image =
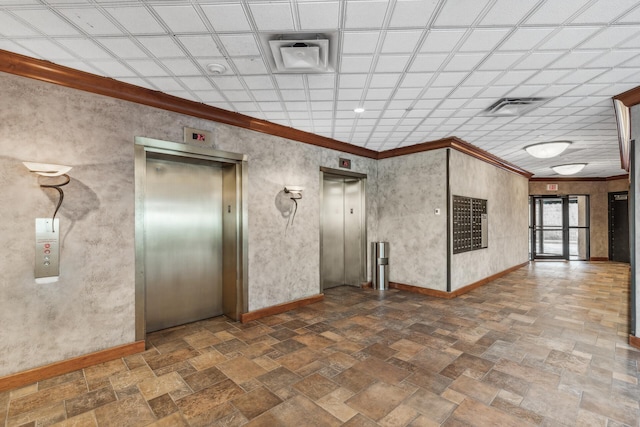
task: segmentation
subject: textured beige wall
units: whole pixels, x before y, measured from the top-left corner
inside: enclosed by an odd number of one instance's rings
[[[446,291],[446,271],[447,267],[446,248],[446,150],[442,149],[380,160],[378,166],[379,238],[390,243],[389,277],[391,281],[414,286]],[[434,215],[435,209],[440,209],[441,215]]]
[[[488,211],[488,248],[451,255],[451,289],[455,290],[528,261],[528,180],[524,177],[495,167],[485,162],[452,150],[450,166],[450,187],[452,195],[486,199]]]
[[[367,174],[369,241],[377,238],[376,161],[212,122],[11,75],[0,73],[0,218],[0,233],[4,243],[0,251],[0,376],[134,341],[134,136],[141,136],[177,142],[182,140],[184,126],[214,131],[214,148],[248,154],[249,244],[249,309],[254,310],[319,293],[319,166],[337,167],[339,157],[351,157],[354,171]],[[36,285],[34,281],[34,218],[51,216],[55,207],[52,191],[39,188],[35,177],[20,163],[24,160],[73,165],[70,184],[64,188],[65,201],[58,215],[63,238],[60,282],[48,285]],[[304,185],[305,189],[294,225],[284,236],[286,220],[277,207],[277,199],[285,184]]]
[[[608,258],[608,192],[628,191],[629,185],[628,179],[624,178],[607,181],[531,181],[529,184],[529,195],[589,195],[590,213],[590,258]],[[547,184],[558,184],[558,191],[547,191]]]

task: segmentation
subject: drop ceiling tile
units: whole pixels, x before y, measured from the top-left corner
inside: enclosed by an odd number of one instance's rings
[[[543,52],[534,52],[525,58],[520,62],[514,66],[514,69],[529,69],[538,70],[543,68],[555,60],[561,57],[565,52],[549,51]]]
[[[413,73],[431,71],[437,71],[447,58],[450,55],[446,54],[432,54],[430,55],[420,54],[416,55],[414,61],[410,67],[409,71]]]
[[[358,28],[378,28],[382,25],[389,2],[382,0],[366,0],[362,1],[355,1],[347,2],[346,7],[345,29]]]
[[[375,71],[377,73],[382,73],[401,72],[405,69],[406,65],[411,57],[407,55],[380,55],[376,64]]]
[[[30,27],[22,23],[8,14],[0,10],[0,34],[7,37],[17,37],[37,35],[40,34],[34,30]]]
[[[280,90],[280,93],[282,98],[285,102],[288,101],[305,101],[306,99],[306,94],[304,90]]]
[[[341,100],[352,100],[356,101],[361,99],[363,94],[363,89],[358,89],[352,88],[354,89],[340,89],[338,92],[338,99]]]
[[[220,52],[211,36],[207,35],[199,35],[197,36],[176,36],[178,41],[183,44],[190,54],[196,57],[210,57],[223,56]]]
[[[339,76],[339,88],[361,88],[365,86],[367,79],[368,75],[360,73],[361,74],[347,74]]]
[[[88,8],[62,8],[58,11],[75,25],[83,31],[92,35],[123,35],[122,31],[98,9]]]
[[[336,83],[336,75],[327,73],[328,74],[308,74],[307,79],[309,85],[309,89],[326,89],[335,87]]]
[[[499,50],[504,51],[511,51],[528,50],[532,49],[554,31],[552,28],[530,28],[526,27],[524,28],[519,28],[500,46]]]
[[[431,80],[435,73],[408,73],[405,74],[400,86],[403,88],[420,88],[420,89],[424,88],[427,83]]]
[[[242,6],[241,4],[222,4],[218,5],[202,5],[201,7],[213,27],[216,32],[237,31],[247,31],[251,29]]]
[[[575,88],[565,95],[568,96],[590,96],[605,88],[611,86],[607,84],[600,84],[590,83],[588,84],[584,84]]]
[[[112,38],[104,38],[96,38],[96,40],[115,55],[118,57],[125,59],[136,58],[146,58],[147,54],[136,45],[131,39],[118,37]]]
[[[468,74],[464,72],[440,72],[431,84],[432,87],[446,87],[451,89],[459,84]]]
[[[537,0],[520,0],[516,1],[508,0],[498,0],[491,8],[487,14],[481,20],[481,25],[514,25],[523,20],[539,1]]]
[[[457,45],[468,30],[464,29],[445,29],[441,30],[433,29],[429,31],[429,32],[420,50],[422,53],[443,52],[449,52],[455,49]]]
[[[234,103],[234,105],[238,102],[246,102],[253,101],[253,100],[249,94],[243,90],[225,90],[224,92],[224,96],[230,101]]]
[[[145,77],[154,76],[167,76],[167,72],[155,62],[152,60],[127,60],[127,65],[135,70],[140,75]]]
[[[155,11],[174,34],[177,33],[187,33],[206,32],[207,28],[200,17],[192,6],[159,6],[157,5],[153,7]]]
[[[587,64],[588,68],[595,67],[599,68],[612,67],[617,67],[636,57],[640,54],[640,50],[613,50],[608,52]]]
[[[57,64],[67,67],[86,72],[93,74],[97,74],[101,75],[100,70],[87,63],[83,61],[77,60],[57,60]]]
[[[153,84],[157,89],[164,92],[173,91],[179,91],[185,89],[176,80],[171,77],[150,77],[146,79]]]
[[[356,73],[369,72],[373,58],[370,56],[343,56],[341,60],[340,71],[343,73]]]
[[[437,17],[434,24],[436,26],[466,26],[470,25],[476,20],[480,13],[486,6],[490,2],[487,0],[457,0],[457,1],[445,3]]]
[[[376,50],[377,43],[380,36],[380,32],[351,32],[345,31],[343,34],[342,54],[373,54]]]
[[[339,3],[336,1],[324,1],[320,2],[302,2],[298,3],[298,10],[301,30],[330,30],[339,28]]]
[[[487,98],[488,99],[492,100],[482,108],[487,107],[494,102],[502,97],[506,97],[512,86],[497,85],[494,84],[478,94],[480,102],[486,102]],[[476,100],[472,100],[471,103],[472,103]]]
[[[366,93],[366,100],[387,100],[391,96],[393,92],[393,88],[370,88]]]
[[[276,74],[275,77],[278,86],[281,90],[288,89],[304,89],[305,87],[304,81],[302,75],[296,75]]]
[[[548,97],[562,96],[566,93],[572,90],[577,85],[552,85],[544,88],[536,93],[536,96],[545,98]]]
[[[253,35],[249,34],[237,34],[235,35],[221,35],[219,36],[222,43],[227,52],[231,56],[260,56],[260,51],[257,42]]]
[[[535,97],[539,91],[545,89],[545,85],[521,85],[523,86],[516,87],[509,91],[508,97],[516,97],[514,98],[523,97]]]
[[[194,64],[191,60],[184,58],[186,59],[166,59],[162,61],[163,65],[171,71],[174,75],[179,76],[195,76],[200,75],[200,70]]]
[[[206,77],[181,77],[180,80],[183,85],[196,92],[201,92],[202,95],[208,92],[212,92],[219,93],[213,90],[213,87],[211,83]],[[214,101],[214,98],[209,100]]]
[[[449,95],[452,89],[451,87],[430,87],[422,94],[422,99],[427,100],[432,99],[441,100]]]
[[[110,59],[113,57],[107,52],[90,40],[86,39],[65,39],[59,39],[59,43],[64,46],[77,57],[91,60],[92,59]]]
[[[165,34],[165,31],[157,21],[149,12],[145,7],[137,7],[106,7],[104,10],[117,19],[120,24],[128,31],[132,34]]]
[[[29,50],[44,59],[54,62],[57,60],[76,60],[76,58],[64,49],[56,44],[48,40],[32,39],[26,39],[18,41],[21,46]]]
[[[400,78],[403,75],[400,73],[376,73],[371,76],[369,88],[391,88],[396,87]]]
[[[607,70],[605,69],[597,69],[579,69],[571,72],[562,78],[557,81],[557,83],[562,84],[581,84],[587,82]]]
[[[384,109],[387,101],[385,100],[364,100],[363,106],[366,110],[364,114],[368,117],[375,117],[379,116]],[[349,107],[352,111],[353,106]]]
[[[34,52],[31,52],[23,47],[13,42],[14,41],[0,39],[0,49],[20,54],[27,56],[32,56]]]
[[[383,53],[411,53],[416,49],[418,41],[419,41],[423,33],[423,31],[414,30],[416,31],[387,31],[381,51]]]
[[[485,53],[494,49],[494,47],[512,30],[509,28],[481,28],[479,29],[472,30],[468,37],[460,48],[460,52],[480,52]]]
[[[261,110],[265,112],[272,111],[281,111],[282,109],[282,105],[278,102],[260,102],[258,105]]]
[[[168,36],[158,36],[154,37],[138,37],[137,40],[154,55],[159,58],[181,57],[185,54],[176,43],[172,37]]]
[[[258,75],[254,76],[248,76],[243,78],[248,88],[252,90],[273,90],[274,86],[270,76],[266,75]]]
[[[615,69],[611,69],[593,78],[589,83],[608,84],[614,84],[622,80],[630,75],[635,75],[637,79],[636,70],[632,69],[619,68]],[[617,94],[613,93],[612,92],[612,96]]]
[[[520,52],[508,53],[505,52],[501,53],[499,52],[491,54],[479,67],[480,70],[498,70],[502,71],[509,68],[518,61],[526,55],[525,50]]]
[[[104,75],[116,78],[137,77],[136,73],[129,68],[118,61],[114,59],[115,60],[98,60],[92,61],[92,65],[102,71]],[[147,87],[148,85],[143,86]]]
[[[443,69],[443,71],[471,71],[484,59],[485,55],[484,53],[458,53],[454,56],[453,56]]]
[[[155,88],[149,83],[145,80],[140,78],[134,77],[119,77],[117,80],[137,86],[149,89],[155,90]]]
[[[313,89],[309,91],[309,96],[311,101],[320,101],[333,100],[334,98],[334,92],[333,90],[325,89]]]
[[[565,50],[572,49],[597,32],[601,28],[591,26],[593,27],[568,27],[562,28],[554,33],[550,38],[540,45],[539,49],[544,50]]]
[[[474,98],[478,93],[485,88],[481,86],[464,86],[456,88],[452,94],[451,92],[450,98],[464,99],[466,103],[466,101]]]
[[[208,103],[207,105],[218,108],[223,109],[229,111],[238,111],[234,109],[232,105],[226,102],[210,102],[212,103]]]
[[[307,109],[307,103],[305,102],[297,102],[293,101],[295,102],[290,102],[286,104],[286,107],[287,111],[305,112],[305,116],[306,114],[308,117]]]
[[[599,0],[594,4],[592,5],[585,11],[572,20],[572,24],[595,23],[605,24],[610,22],[630,9],[638,5],[637,0]]]
[[[560,1],[546,1],[540,8],[536,10],[526,22],[528,24],[538,25],[541,24],[560,24],[566,21],[571,17],[583,9],[587,3],[585,0],[564,0]]]
[[[45,34],[52,36],[69,36],[80,35],[79,31],[51,11],[42,9],[19,9],[14,11],[14,14],[30,24],[40,29]]]
[[[557,60],[551,64],[550,63],[548,68],[554,69],[563,68],[567,69],[571,68],[576,69],[584,67],[587,63],[602,55],[605,51],[601,50],[589,51],[581,51],[575,50],[565,54]]]
[[[555,82],[561,78],[565,76],[571,72],[571,70],[541,70],[530,78],[527,82],[527,84],[550,84]]]
[[[396,99],[413,99],[411,100],[419,99],[420,93],[421,93],[423,89],[421,88],[400,88],[396,90],[394,97]]]
[[[250,3],[249,7],[258,30],[263,31],[271,31],[275,30],[284,32],[294,30],[293,19],[290,3],[280,3],[271,2],[267,3]]]
[[[390,110],[396,110],[401,111],[402,115],[406,114],[406,110],[415,102],[412,100],[392,100],[388,102],[387,109]]]
[[[608,49],[613,48],[622,43],[626,40],[640,34],[640,26],[635,25],[633,26],[629,26],[609,27],[604,29],[590,39],[579,46],[580,49]]]
[[[233,62],[238,70],[239,73],[248,75],[259,74],[267,74],[268,72],[266,67],[261,57],[237,57],[233,58]]]

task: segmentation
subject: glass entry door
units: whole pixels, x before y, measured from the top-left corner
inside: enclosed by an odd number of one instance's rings
[[[531,259],[589,260],[589,201],[587,195],[568,195],[566,196],[530,196],[530,247]]]

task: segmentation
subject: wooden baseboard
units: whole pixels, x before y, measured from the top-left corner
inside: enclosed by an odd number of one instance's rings
[[[318,294],[313,296],[307,297],[281,304],[264,308],[246,313],[241,314],[240,319],[241,323],[245,323],[272,315],[278,314],[298,308],[324,300],[324,294]]]
[[[70,359],[35,368],[0,378],[0,392],[21,387],[60,375],[68,373],[98,364],[124,357],[141,352],[145,351],[145,341],[138,341],[132,343],[110,348]]]
[[[629,344],[634,347],[640,349],[640,337],[639,337],[631,335],[629,337]]]
[[[609,261],[609,258],[607,257],[590,257],[589,261]]]
[[[433,289],[425,288],[409,285],[394,282],[390,282],[389,286],[392,288],[425,295],[439,298],[452,299],[469,292],[472,290],[484,285],[505,275],[521,268],[529,264],[529,261],[520,264],[488,277],[453,291],[449,292]]]

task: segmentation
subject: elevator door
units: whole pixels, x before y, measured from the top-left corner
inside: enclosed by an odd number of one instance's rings
[[[145,212],[146,329],[150,332],[222,314],[222,171],[219,165],[208,161],[156,154],[152,157],[147,157],[146,167]]]
[[[613,261],[630,263],[630,254],[629,233],[628,192],[618,192],[616,193],[609,193],[609,259]]]
[[[357,178],[334,176],[325,173],[323,178],[322,247],[322,288],[326,289],[342,285],[360,286],[363,281],[364,264],[365,256],[363,252],[363,243],[364,225],[362,208],[363,194],[363,181]]]

